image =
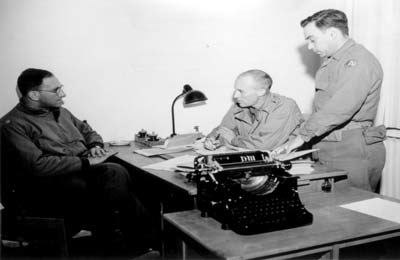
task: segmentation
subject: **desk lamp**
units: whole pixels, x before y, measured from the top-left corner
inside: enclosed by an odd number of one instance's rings
[[[175,136],[176,135],[175,128],[175,124],[174,107],[175,103],[180,97],[184,96],[183,104],[186,105],[198,105],[207,100],[207,98],[202,92],[197,90],[193,90],[191,86],[187,84],[183,86],[183,90],[182,93],[177,96],[174,100],[172,104],[171,110],[172,116],[172,132],[171,137]]]

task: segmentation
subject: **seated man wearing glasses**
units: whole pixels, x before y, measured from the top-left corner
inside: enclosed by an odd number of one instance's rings
[[[259,70],[250,70],[240,74],[235,81],[234,88],[233,98],[235,102],[223,118],[219,126],[214,129],[207,137],[204,143],[205,149],[214,150],[223,145],[231,145],[248,149],[254,149],[271,150],[288,141],[290,137],[295,137],[294,132],[298,130],[303,121],[301,113],[295,101],[289,98],[270,92],[272,84],[272,79],[266,72]]]
[[[104,148],[101,136],[96,132],[84,121],[79,120],[69,111],[63,107],[63,99],[66,95],[60,82],[51,72],[39,69],[27,69],[20,74],[17,83],[18,91],[21,96],[20,101],[12,110],[1,119],[2,155],[2,169],[6,169],[8,183],[1,183],[5,185],[15,185],[20,197],[23,197],[25,204],[40,214],[64,218],[69,238],[80,230],[83,221],[90,225],[94,236],[106,247],[105,253],[113,253],[113,250],[123,251],[122,245],[134,250],[128,253],[137,254],[147,251],[151,244],[154,236],[146,211],[141,203],[131,191],[131,181],[127,170],[122,166],[110,161],[110,156]]]

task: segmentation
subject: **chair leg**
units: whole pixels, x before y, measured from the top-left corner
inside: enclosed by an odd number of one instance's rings
[[[27,217],[23,217],[19,219],[19,231],[18,237],[20,242],[25,241],[35,240],[46,232],[49,232],[45,238],[39,239],[45,241],[52,242],[56,241],[59,256],[64,257],[68,257],[69,255],[67,237],[64,223],[64,219],[51,218]]]

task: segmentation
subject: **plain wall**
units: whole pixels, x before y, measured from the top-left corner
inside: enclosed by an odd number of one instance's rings
[[[66,93],[65,106],[81,119],[85,119],[107,140],[133,139],[136,132],[143,128],[150,132],[154,131],[164,138],[171,133],[171,102],[182,90],[184,83],[204,92],[208,98],[206,105],[184,109],[180,100],[175,104],[177,133],[191,132],[196,124],[205,134],[219,123],[232,102],[233,83],[237,75],[246,70],[255,68],[264,70],[271,75],[274,81],[272,91],[294,98],[304,113],[309,113],[314,92],[314,74],[319,64],[319,57],[307,50],[299,21],[320,9],[333,8],[344,10],[345,0],[145,0],[0,0],[0,117],[9,111],[18,101],[15,90],[17,76],[28,67],[43,68],[52,71],[65,86]]]

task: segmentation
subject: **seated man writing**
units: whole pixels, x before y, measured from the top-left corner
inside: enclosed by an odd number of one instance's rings
[[[62,107],[65,94],[63,86],[51,72],[39,69],[27,69],[21,73],[18,79],[17,86],[21,96],[20,102],[7,114],[1,119],[2,127],[2,161],[9,183],[1,183],[5,185],[15,185],[17,189],[31,209],[43,215],[61,217],[65,219],[67,233],[70,237],[79,231],[83,222],[89,223],[93,227],[92,232],[104,246],[114,250],[117,245],[120,252],[123,244],[128,248],[134,249],[131,254],[145,252],[151,245],[154,234],[149,223],[149,217],[141,203],[130,190],[131,181],[130,176],[126,169],[118,164],[107,161],[110,156],[104,148],[101,136],[96,132],[84,121],[79,120],[69,111]],[[114,253],[107,249],[105,253]]]
[[[250,149],[271,150],[286,142],[300,126],[303,120],[300,110],[294,100],[271,92],[272,80],[268,74],[260,70],[250,70],[240,74],[235,81],[233,98],[235,102],[224,117],[220,125],[213,130],[206,138],[204,145],[205,149],[213,150],[225,144]]]

